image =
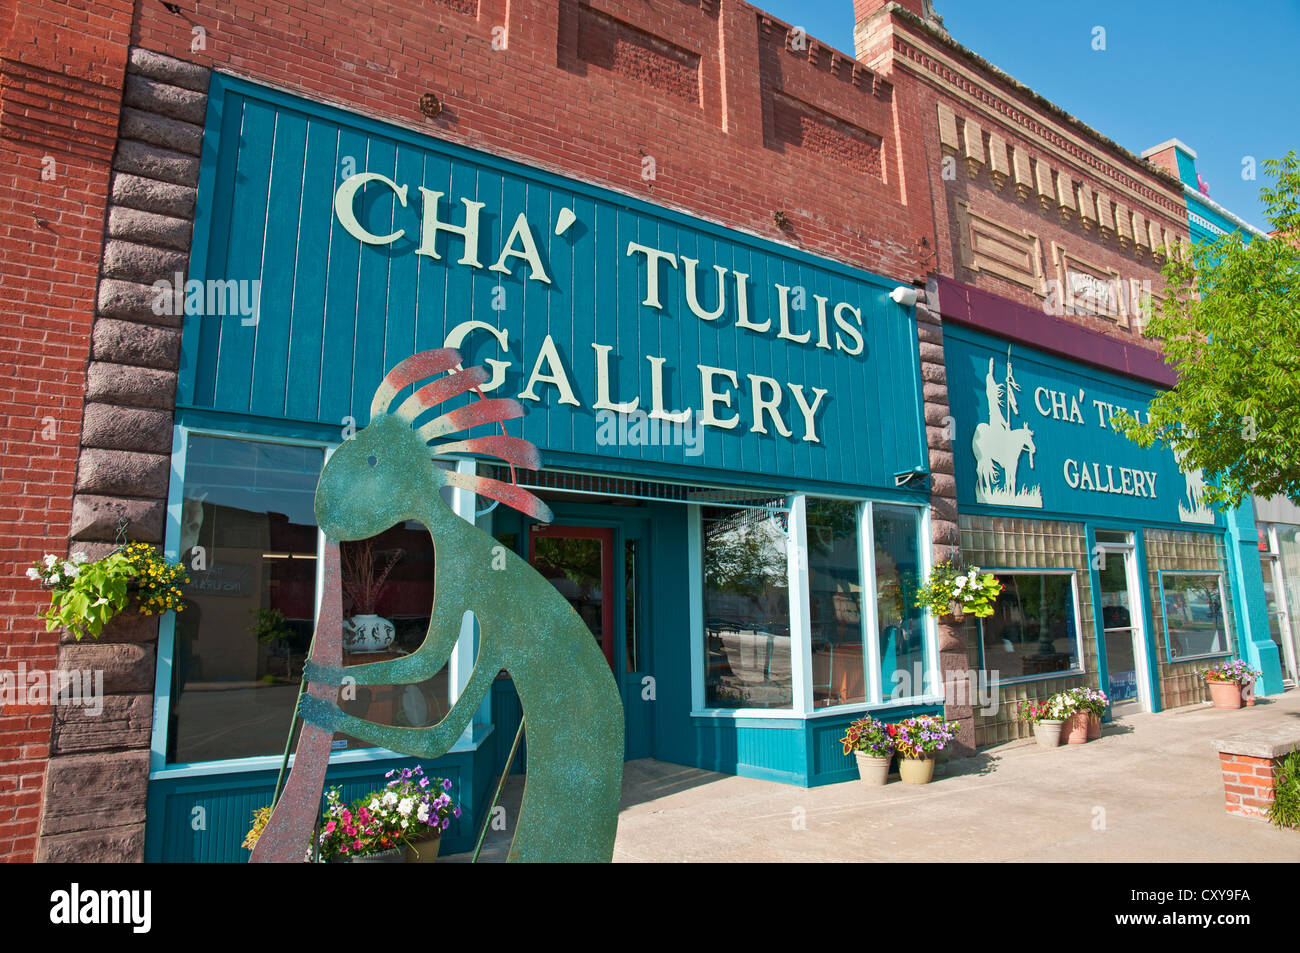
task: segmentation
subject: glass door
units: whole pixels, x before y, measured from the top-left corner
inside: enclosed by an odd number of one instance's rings
[[[570,603],[590,629],[612,670],[617,671],[614,667],[614,644],[617,636],[614,617],[615,606],[614,567],[614,530],[610,528],[561,526],[535,527],[530,536],[529,561]]]
[[[1151,699],[1147,673],[1146,640],[1142,626],[1141,591],[1138,581],[1135,553],[1131,544],[1098,545],[1102,560],[1096,577],[1101,604],[1100,625],[1106,660],[1106,671],[1103,685],[1117,714],[1128,708],[1151,711]]]
[[[1297,681],[1297,661],[1295,655],[1295,648],[1289,635],[1291,630],[1285,586],[1279,562],[1275,555],[1261,554],[1261,564],[1270,635],[1278,646],[1280,662],[1287,678],[1293,682]]]

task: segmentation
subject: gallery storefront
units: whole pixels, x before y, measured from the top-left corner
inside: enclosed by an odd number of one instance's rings
[[[385,372],[411,353],[449,345],[486,370],[485,395],[518,397],[527,414],[508,426],[542,450],[543,471],[519,475],[555,512],[547,527],[463,490],[444,489],[446,502],[550,578],[589,625],[618,680],[626,714],[626,754],[807,785],[855,776],[837,741],[852,716],[883,707],[893,716],[943,708],[933,624],[904,595],[929,568],[927,465],[915,318],[887,296],[896,283],[614,194],[215,73],[211,81],[190,269],[172,304],[185,311],[165,549],[192,565],[188,612],[169,615],[160,629],[146,844],[147,859],[240,859],[244,820],[271,796],[321,593],[322,538],[313,513],[314,486],[331,451],[368,422],[371,397]],[[419,647],[431,618],[434,542],[421,525],[406,524],[343,550],[347,615],[387,618],[393,638],[379,649],[355,640],[347,664],[397,657]],[[447,849],[468,846],[519,721],[519,702],[504,674],[456,747],[429,769],[450,777],[466,810]],[[447,670],[422,685],[360,688],[343,708],[373,721],[418,727],[438,722],[456,703],[474,665],[474,626],[467,622]],[[392,753],[336,737],[330,779],[357,793],[395,763]],[[510,480],[510,468],[455,454],[437,457],[446,468]]]
[[[1156,392],[1161,369],[1138,350],[1006,301],[990,311],[988,296],[968,295],[964,286],[945,280],[941,292],[945,314],[945,353],[954,419],[954,445],[964,558],[996,574],[1005,588],[992,617],[970,624],[971,666],[980,671],[998,708],[976,722],[976,743],[988,745],[1020,736],[1015,703],[1081,684],[1104,689],[1113,701],[1113,716],[1134,710],[1157,711],[1197,703],[1207,696],[1198,669],[1237,656],[1264,670],[1260,693],[1281,691],[1275,647],[1249,620],[1251,566],[1253,524],[1232,513],[1225,515],[1203,503],[1204,479],[1196,472],[1184,474],[1167,448],[1140,449],[1115,428],[1112,417],[1121,410],[1140,417]],[[1141,378],[1118,374],[1101,367],[1131,367]]]

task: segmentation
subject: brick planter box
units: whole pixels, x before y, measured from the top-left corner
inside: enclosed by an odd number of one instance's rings
[[[1218,752],[1225,793],[1225,807],[1228,813],[1264,819],[1273,800],[1277,763],[1293,750],[1300,749],[1300,727],[1286,726],[1271,729],[1244,733],[1212,741]]]

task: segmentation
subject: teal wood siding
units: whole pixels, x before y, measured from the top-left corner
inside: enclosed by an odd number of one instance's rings
[[[1029,518],[1063,518],[1175,524],[1190,529],[1223,531],[1224,515],[1215,511],[1211,524],[1182,520],[1179,505],[1188,506],[1187,482],[1170,450],[1159,444],[1144,450],[1101,421],[1097,402],[1145,414],[1156,389],[1092,367],[1062,360],[1033,349],[956,325],[945,327],[945,358],[951,410],[956,424],[954,451],[959,506],[964,510],[1013,514]],[[1027,452],[1020,457],[1017,483],[1020,488],[1039,486],[1043,507],[997,505],[976,499],[976,458],[971,444],[977,426],[990,420],[985,379],[992,359],[996,383],[1004,384],[1009,354],[1019,391],[1015,394],[1019,409],[1009,426],[1030,428],[1037,451],[1031,470]],[[1155,497],[1070,487],[1065,470],[1072,460],[1073,474],[1083,465],[1097,465],[1101,486],[1121,489],[1121,468],[1155,473]],[[1081,419],[1067,420],[1077,399]],[[1064,415],[1054,408],[1051,392],[1061,395],[1055,408],[1065,407]]]
[[[893,490],[893,473],[927,463],[914,318],[887,298],[894,282],[625,197],[219,75],[210,92],[191,279],[260,281],[260,309],[255,323],[238,315],[187,314],[178,404],[189,419],[229,418],[295,433],[335,438],[349,416],[364,427],[375,387],[385,372],[413,352],[443,346],[448,331],[465,321],[481,321],[510,335],[504,349],[484,330],[471,331],[462,348],[468,364],[497,359],[512,362],[497,396],[519,395],[549,333],[581,407],[559,404],[557,388],[542,384],[523,421],[510,426],[546,451],[543,459],[642,469],[669,466],[709,473]],[[732,395],[718,416],[741,418],[735,430],[707,428],[702,455],[688,454],[682,445],[622,445],[615,456],[597,444],[595,343],[610,345],[610,400],[641,398],[641,409],[651,409],[651,356],[665,358],[665,409],[701,409],[700,364],[734,370],[740,386],[717,377],[716,388]],[[435,244],[442,260],[417,255],[424,209],[419,186],[445,194],[437,208],[441,221],[464,222],[463,198],[483,203],[477,252],[482,268],[459,264],[465,241],[443,231]],[[367,245],[350,235],[334,214],[334,192],[350,171],[379,173],[408,188],[405,208],[383,184],[370,183],[357,195],[357,218],[374,235],[405,231],[392,245]],[[525,215],[552,283],[528,279],[528,263],[510,258],[510,276],[490,271],[520,212]],[[793,436],[753,432],[750,373],[782,383],[780,414]],[[700,307],[711,310],[717,300],[714,264],[726,268],[726,312],[716,321],[700,320],[686,306],[683,258],[698,259]],[[626,251],[630,241],[674,253],[678,267],[660,264],[662,311],[646,306],[647,261]],[[856,356],[835,348],[835,308],[841,301],[861,310],[864,350]],[[804,426],[789,384],[828,391],[817,414],[817,442],[803,440]],[[778,285],[791,288],[791,331],[813,335],[803,345],[778,339]],[[766,334],[738,328],[735,272],[746,273],[750,319],[772,323]],[[817,295],[826,299],[828,349],[817,347]],[[570,208],[578,221],[561,236],[554,235],[557,219]]]
[[[251,852],[240,846],[251,825],[253,810],[271,804],[278,770],[155,779],[149,783],[145,854],[147,862],[247,862]],[[449,778],[453,785],[450,794],[462,807],[462,817],[451,822],[440,851],[448,854],[471,849],[477,830],[476,819],[481,818],[496,777],[486,780],[484,767],[490,768],[491,759],[474,752],[461,752],[423,763],[411,758],[332,765],[328,771],[326,787],[339,786],[346,801],[383,787],[387,771],[422,763],[427,776]],[[491,736],[483,750],[491,751]]]

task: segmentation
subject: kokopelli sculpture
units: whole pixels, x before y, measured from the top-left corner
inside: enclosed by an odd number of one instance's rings
[[[425,642],[412,654],[392,660],[341,668],[336,658],[323,665],[318,651],[307,665],[306,676],[315,688],[299,705],[304,721],[323,730],[303,733],[298,756],[305,761],[302,745],[339,731],[401,753],[431,759],[444,754],[460,739],[502,668],[511,675],[525,714],[528,760],[523,801],[508,857],[512,861],[610,861],[620,800],[623,759],[623,711],[614,678],[590,630],[566,600],[541,574],[482,530],[453,513],[438,492],[448,484],[493,499],[543,521],[552,519],[548,506],[516,484],[440,469],[434,455],[489,454],[520,468],[538,469],[541,458],[532,443],[502,434],[436,443],[472,427],[522,417],[523,409],[516,400],[483,398],[477,387],[488,378],[482,367],[456,370],[462,357],[452,348],[416,354],[389,372],[374,396],[369,424],[332,454],[321,475],[313,504],[319,525],[330,541],[364,540],[406,520],[418,520],[432,535],[435,553],[435,598]],[[331,698],[345,674],[359,685],[411,684],[426,681],[447,664],[467,613],[473,613],[480,630],[478,654],[468,683],[447,715],[435,725],[417,728],[382,725],[342,713]],[[301,859],[310,838],[273,815],[252,859]],[[312,791],[295,788],[292,775],[286,788],[285,813],[305,815]],[[445,401],[474,390],[481,399],[423,422],[426,413]],[[431,379],[395,407],[397,396],[407,387]],[[321,787],[313,777],[311,784],[318,806]],[[321,618],[339,615],[336,602]]]

